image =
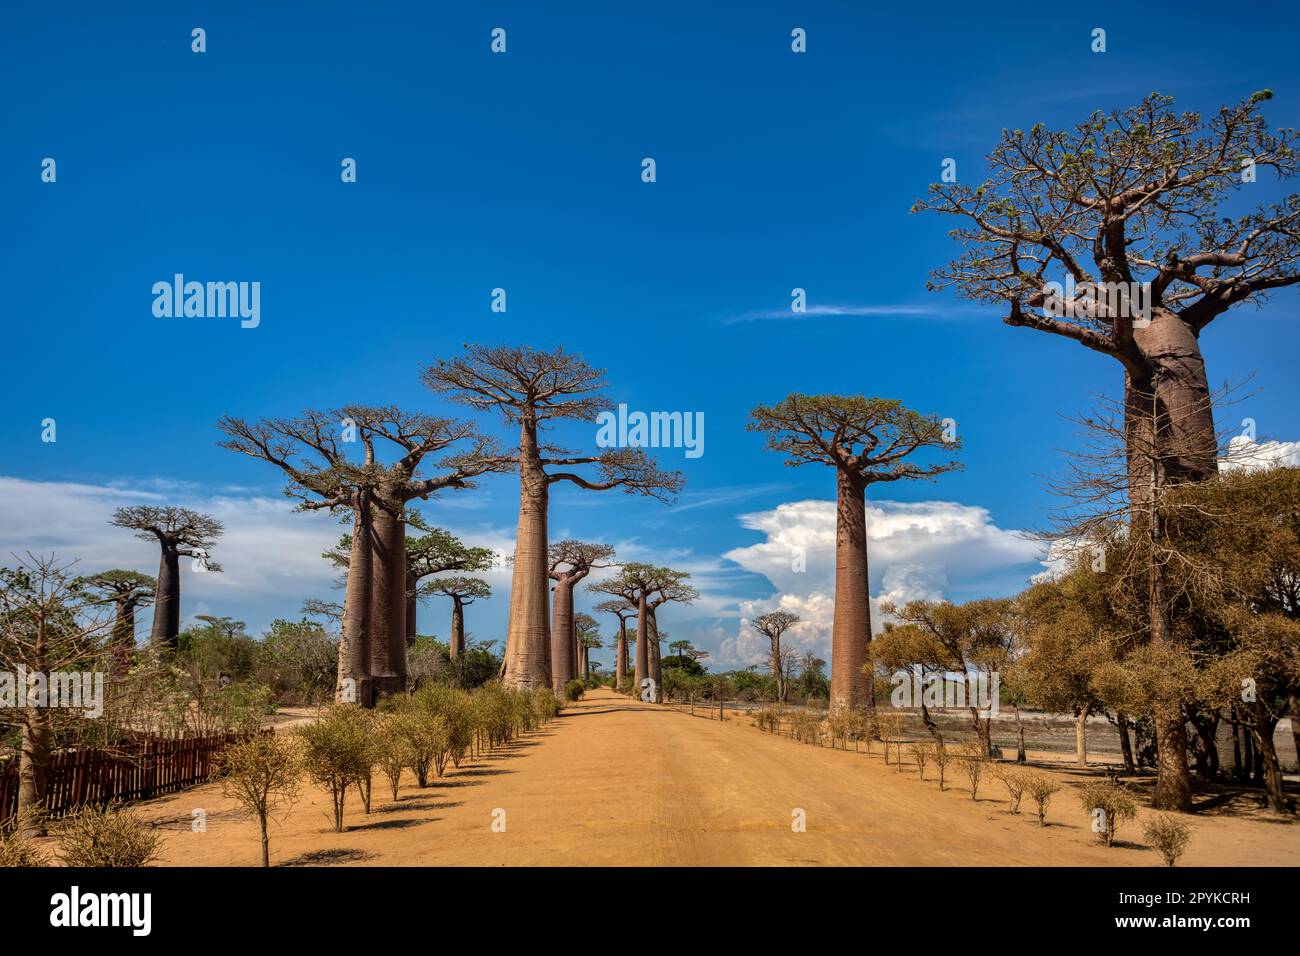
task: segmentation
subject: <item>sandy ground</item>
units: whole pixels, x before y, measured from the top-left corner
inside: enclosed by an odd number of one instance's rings
[[[759,732],[745,717],[721,722],[639,702],[601,688],[543,729],[468,765],[421,791],[407,775],[397,803],[391,803],[385,779],[376,775],[373,813],[366,817],[355,794],[349,794],[344,833],[332,832],[328,796],[308,788],[299,803],[271,824],[273,865],[379,864],[384,865],[1159,865],[1158,854],[1141,845],[1141,823],[1125,825],[1116,848],[1099,846],[1072,792],[1055,795],[1047,828],[1039,828],[1026,797],[1026,814],[1009,815],[1000,782],[987,778],[976,802],[950,767],[948,790],[939,792],[932,767],[921,782],[913,765],[899,773],[879,756],[817,748]],[[257,825],[221,795],[219,785],[208,785],[136,806],[137,812],[165,830],[165,865],[255,865],[259,860]],[[1192,819],[1195,833],[1182,865],[1300,865],[1300,826],[1255,809],[1253,801],[1224,799],[1213,812]],[[191,810],[206,811],[206,832],[191,832]],[[806,832],[792,832],[795,810],[806,814]],[[505,832],[493,831],[494,811],[504,811]],[[1067,784],[1086,778],[1067,771],[1054,771]]]

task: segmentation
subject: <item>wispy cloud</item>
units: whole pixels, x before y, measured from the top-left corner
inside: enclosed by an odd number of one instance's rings
[[[723,319],[723,324],[733,324],[758,321],[800,321],[812,318],[831,317],[890,317],[944,319],[966,318],[979,312],[974,307],[966,305],[938,304],[902,304],[865,305],[809,305],[805,312],[795,313],[788,308],[749,311]]]

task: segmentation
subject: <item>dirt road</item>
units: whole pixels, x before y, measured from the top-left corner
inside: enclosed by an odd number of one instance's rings
[[[1056,794],[1046,830],[1038,826],[1028,800],[1021,816],[1007,813],[1002,784],[987,777],[973,802],[961,776],[950,767],[948,791],[940,793],[931,767],[922,782],[910,763],[901,774],[879,756],[817,748],[761,733],[747,719],[707,720],[598,689],[540,732],[457,770],[423,791],[404,778],[399,802],[392,803],[382,777],[376,775],[374,812],[365,816],[355,795],[349,795],[345,833],[332,832],[328,797],[313,788],[271,827],[272,860],[277,864],[498,865],[1158,865],[1157,854],[1142,846],[1140,825],[1127,824],[1119,836],[1132,842],[1110,849],[1096,845],[1087,817],[1070,791]],[[141,805],[138,812],[166,828],[166,863],[186,865],[250,865],[259,861],[257,829],[213,784]],[[1294,865],[1300,861],[1300,827],[1255,811],[1200,818],[1183,865]],[[191,831],[191,810],[206,812],[206,832]],[[794,832],[797,810],[803,812],[807,831]]]

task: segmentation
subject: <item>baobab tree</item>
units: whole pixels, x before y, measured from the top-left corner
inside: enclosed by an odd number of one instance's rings
[[[627,619],[637,617],[637,605],[624,598],[618,598],[600,602],[595,608],[598,612],[617,615],[619,628],[616,640],[616,657],[614,682],[615,690],[622,691],[627,680],[627,646],[628,642]]]
[[[452,576],[454,577],[434,578],[425,582],[421,587],[428,594],[445,596],[452,599],[453,608],[449,648],[450,657],[455,659],[465,651],[464,608],[479,599],[487,599],[491,597],[491,586],[483,579],[465,576]]]
[[[550,421],[566,419],[593,423],[606,404],[599,394],[605,387],[602,370],[592,368],[580,356],[558,348],[549,352],[525,347],[467,345],[465,357],[439,362],[423,371],[423,382],[436,392],[477,410],[497,410],[509,426],[518,426],[520,435],[516,461],[520,480],[520,504],[503,675],[506,686],[530,689],[551,688],[551,645],[549,611],[548,515],[550,486],[563,480],[594,492],[617,488],[666,500],[681,487],[681,474],[664,472],[639,449],[610,448],[593,455],[576,453],[540,442],[540,433]],[[594,466],[595,479],[565,469],[585,466]]]
[[[952,454],[961,444],[937,417],[926,416],[906,408],[899,401],[857,396],[822,395],[810,396],[795,393],[773,406],[758,406],[751,413],[748,429],[767,434],[767,449],[787,455],[786,465],[829,464],[835,468],[837,481],[836,570],[832,647],[831,708],[870,708],[872,683],[866,668],[870,662],[871,619],[866,518],[866,489],[874,483],[931,478],[960,467],[955,461],[920,466],[907,460],[914,454],[931,448]]]
[[[285,493],[298,500],[300,509],[350,512],[353,521],[339,655],[338,696],[370,707],[378,697],[405,688],[407,581],[405,531],[408,503],[447,490],[473,487],[473,478],[508,467],[511,461],[468,422],[383,407],[349,405],[335,411],[308,411],[299,416],[250,422],[230,416],[222,417],[217,427],[228,436],[221,446],[275,465],[290,479]],[[381,461],[375,450],[380,440],[396,446],[400,457],[389,465]],[[439,453],[448,453],[435,463],[441,473],[422,478],[424,461]],[[360,460],[345,454],[344,445],[360,445]]]
[[[1230,218],[1219,207],[1238,192],[1255,190],[1257,173],[1268,169],[1283,180],[1297,174],[1296,130],[1269,131],[1259,109],[1273,94],[1263,90],[1205,120],[1197,112],[1175,113],[1172,98],[1154,93],[1128,109],[1095,113],[1071,130],[1053,132],[1040,123],[1029,130],[1005,130],[989,158],[990,176],[981,184],[938,183],[913,208],[955,216],[963,222],[952,234],[963,246],[960,257],[934,274],[931,288],[954,287],[961,296],[1006,307],[1005,324],[1053,334],[1116,361],[1124,375],[1129,430],[1154,428],[1179,448],[1163,465],[1170,481],[1201,480],[1216,473],[1216,436],[1200,335],[1209,324],[1236,306],[1262,302],[1274,290],[1300,283],[1300,195]],[[1130,462],[1130,495],[1146,494],[1141,462]]]
[[[698,592],[684,582],[691,576],[687,573],[639,562],[632,562],[623,565],[618,574],[608,579],[587,585],[589,591],[616,596],[636,609],[637,623],[634,675],[634,688],[639,691],[649,687],[656,702],[660,699],[662,676],[659,666],[658,640],[659,636],[655,611],[659,606],[670,601],[689,603],[698,597]],[[646,685],[647,679],[653,680],[652,684]]]
[[[583,612],[578,612],[574,617],[574,625],[578,647],[577,672],[576,676],[585,682],[589,676],[589,650],[604,647],[598,632],[598,622],[591,616]]]
[[[136,639],[136,612],[152,604],[157,586],[156,578],[132,570],[114,569],[84,577],[81,581],[85,587],[102,595],[102,600],[114,607],[114,618],[111,633],[112,674],[119,677],[125,675],[130,667]]]
[[[615,552],[611,546],[567,539],[550,546],[548,575],[555,583],[552,602],[551,637],[551,658],[552,688],[556,694],[562,694],[564,685],[575,677],[580,669],[579,661],[582,656],[574,612],[573,595],[575,586],[594,569],[610,566]]]
[[[790,612],[777,610],[762,615],[750,623],[753,628],[768,639],[770,647],[770,667],[777,683],[778,701],[784,704],[788,697],[788,674],[784,665],[784,659],[782,655],[781,638],[786,631],[800,621],[798,616]]]
[[[111,525],[136,531],[139,538],[158,542],[161,553],[154,603],[151,645],[155,652],[176,650],[180,627],[180,558],[185,557],[193,558],[195,570],[219,572],[221,566],[209,560],[209,551],[224,532],[223,524],[210,516],[181,507],[140,505],[116,509],[110,521]]]
[[[406,597],[405,640],[408,648],[413,644],[418,634],[418,605],[421,598],[431,592],[421,588],[421,581],[430,576],[451,571],[466,572],[478,572],[490,570],[496,562],[496,553],[490,548],[467,545],[451,532],[427,524],[417,509],[407,508],[405,545],[407,573]],[[351,534],[344,534],[336,547],[324,553],[324,557],[336,566],[346,570],[351,552]],[[411,528],[424,533],[416,535],[410,534]]]

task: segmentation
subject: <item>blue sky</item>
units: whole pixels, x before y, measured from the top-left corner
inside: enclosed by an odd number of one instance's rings
[[[937,483],[887,489],[895,503],[946,502],[953,525],[897,510],[898,534],[952,539],[879,551],[877,587],[964,596],[1014,591],[1035,568],[1003,535],[1042,523],[1049,503],[1040,475],[1053,470],[1091,393],[1117,385],[1117,368],[1070,343],[1001,325],[999,313],[924,291],[927,273],[954,255],[945,221],[906,212],[950,156],[969,182],[1003,127],[1068,124],[1159,90],[1202,112],[1271,87],[1265,114],[1275,126],[1300,126],[1295,8],[1258,3],[1237,15],[1194,2],[1167,18],[1120,3],[997,14],[931,4],[894,12],[852,3],[628,6],[614,15],[604,5],[329,3],[126,4],[134,13],[63,2],[6,11],[0,36],[0,76],[5,92],[0,198],[8,229],[1,473],[10,489],[0,547],[53,549],[86,562],[154,568],[149,546],[102,525],[109,509],[130,500],[172,500],[218,510],[230,525],[224,581],[188,580],[184,613],[230,613],[259,627],[329,589],[317,545],[336,529],[306,516],[282,514],[275,471],[216,447],[219,415],[272,416],[355,401],[440,409],[417,379],[420,367],[473,341],[567,346],[608,370],[611,399],[638,409],[705,412],[705,456],[663,455],[689,482],[679,507],[563,488],[552,501],[555,532],[618,542],[628,556],[695,569],[706,600],[666,616],[665,627],[733,660],[745,657],[741,620],[789,592],[815,617],[821,585],[784,580],[763,548],[825,515],[798,503],[830,500],[834,480],[826,469],[788,469],[742,426],[749,408],[796,390],[876,394],[958,420],[966,469]],[[1215,382],[1254,376],[1253,396],[1235,409],[1271,438],[1298,439],[1295,292],[1213,325],[1204,342]],[[262,323],[153,318],[151,285],[179,271],[191,279],[260,281]],[[503,545],[513,531],[516,488],[508,477],[426,505],[427,516],[472,538]],[[470,628],[485,638],[502,631],[505,577],[496,600],[471,610]],[[856,313],[756,319],[788,310],[792,287],[807,288],[810,306]],[[791,28],[807,29],[808,54],[790,53]],[[340,183],[341,158],[357,159],[358,183]],[[493,27],[507,29],[507,54],[488,51]],[[493,287],[507,289],[508,313],[488,310]],[[1089,52],[1090,30],[1107,29],[1107,53]],[[58,160],[58,183],[40,182],[42,158]],[[207,53],[191,53],[191,28],[207,29]],[[641,159],[656,159],[658,182],[640,182]],[[40,442],[45,417],[58,421],[58,443]],[[444,608],[423,611],[438,634]],[[1281,192],[1264,180],[1260,200]]]

